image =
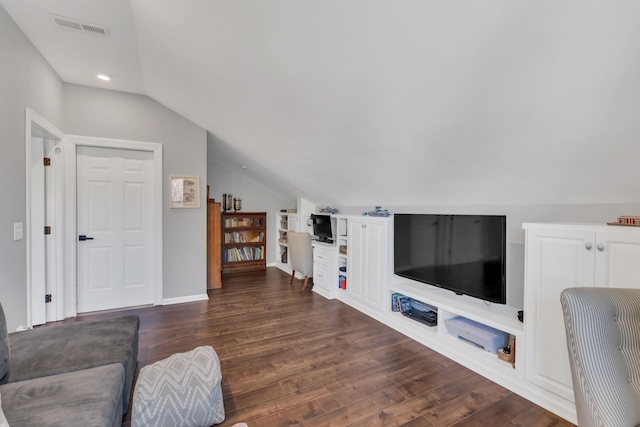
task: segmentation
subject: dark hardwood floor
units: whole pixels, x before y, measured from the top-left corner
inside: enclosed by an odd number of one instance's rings
[[[81,316],[77,321],[135,313],[141,317],[138,368],[200,345],[211,345],[218,353],[222,366],[226,419],[222,427],[245,421],[251,427],[298,425],[313,426],[571,426],[573,425],[338,301],[329,301],[310,291],[301,291],[299,284],[289,285],[289,276],[273,267],[264,272],[239,273],[225,276],[223,289],[209,290],[209,301],[135,309]],[[125,418],[124,426],[130,425],[129,414]]]

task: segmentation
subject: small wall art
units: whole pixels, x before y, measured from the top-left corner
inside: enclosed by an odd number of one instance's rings
[[[171,208],[200,208],[200,191],[199,176],[170,176],[170,192]]]

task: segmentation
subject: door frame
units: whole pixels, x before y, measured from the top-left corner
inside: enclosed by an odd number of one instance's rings
[[[67,156],[65,160],[66,193],[72,196],[66,198],[65,209],[67,213],[66,218],[66,231],[65,246],[67,279],[66,292],[66,298],[67,316],[77,316],[77,310],[77,196],[76,192],[77,180],[76,158],[77,158],[77,146],[83,146],[103,148],[124,149],[151,152],[153,156],[153,198],[152,202],[153,218],[153,275],[152,282],[154,306],[163,305],[163,217],[162,194],[163,183],[162,179],[163,153],[162,144],[158,143],[113,139],[72,135],[66,135],[63,141]]]

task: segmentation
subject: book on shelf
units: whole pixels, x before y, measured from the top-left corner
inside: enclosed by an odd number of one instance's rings
[[[243,232],[225,232],[225,243],[247,243],[246,236]],[[262,232],[259,232],[248,241],[254,243],[259,243],[263,241],[264,235]]]
[[[244,235],[238,232],[226,232],[225,235],[225,243],[243,243],[245,242]]]
[[[248,227],[263,227],[263,218],[244,218],[232,217],[230,218],[225,218],[225,227],[229,228]]]
[[[244,261],[259,260],[263,259],[264,253],[264,247],[250,247],[246,247],[234,248],[228,248],[225,250],[226,260],[230,262],[240,261]]]

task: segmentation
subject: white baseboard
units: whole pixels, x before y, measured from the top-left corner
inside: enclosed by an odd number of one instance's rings
[[[181,297],[163,299],[163,305],[168,305],[184,303],[191,302],[208,300],[209,298],[207,294],[201,294],[199,295],[193,295]]]

